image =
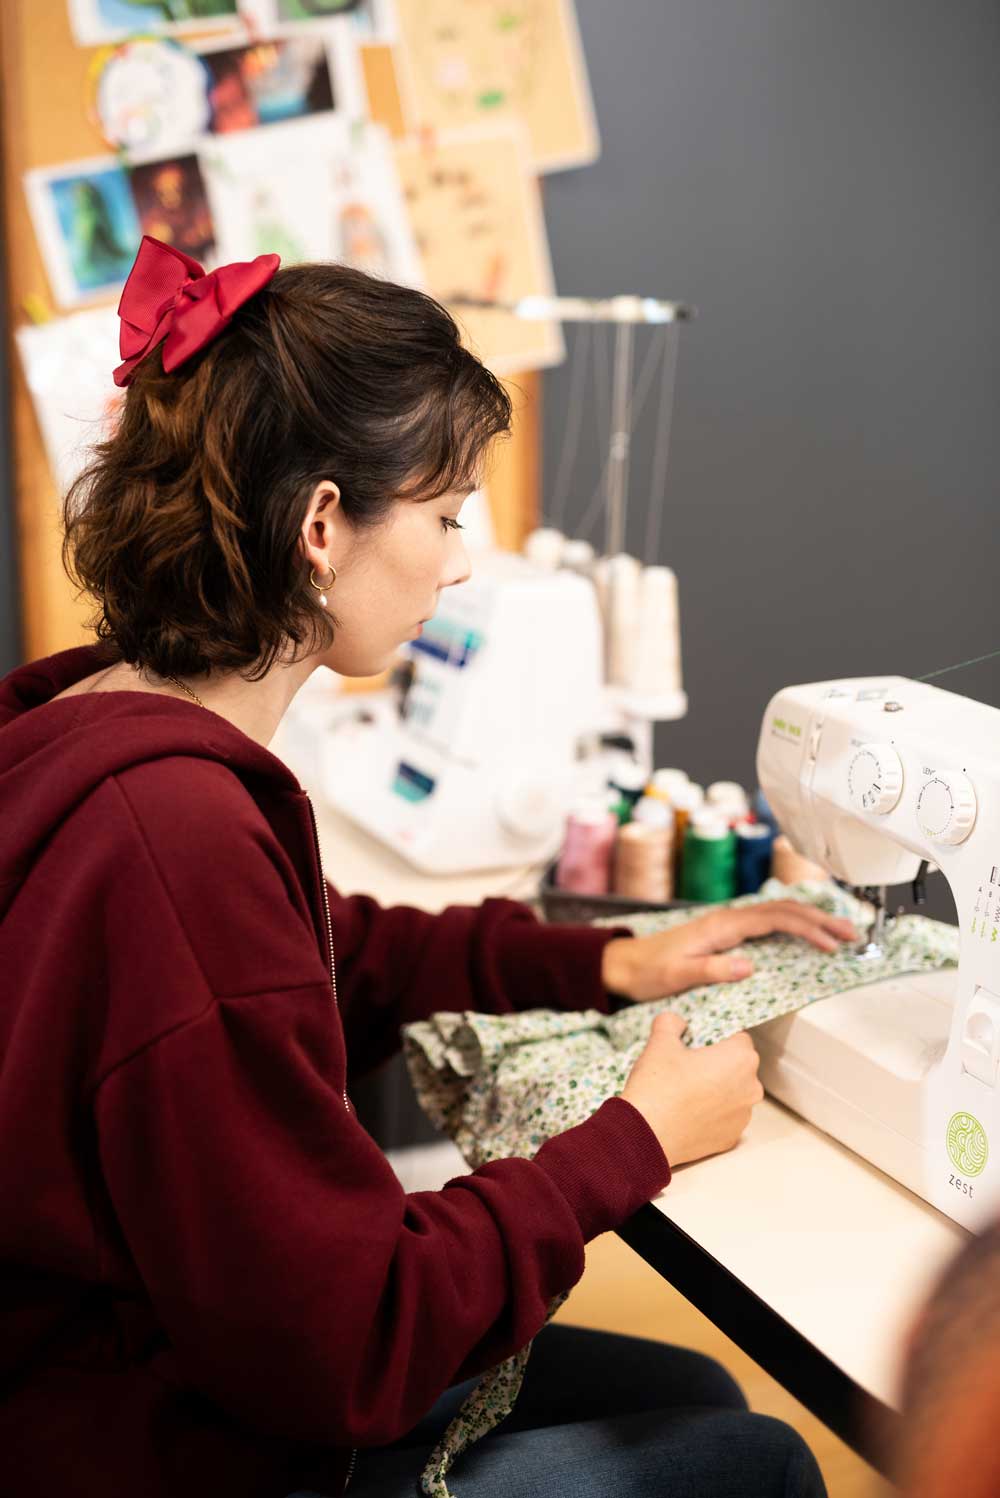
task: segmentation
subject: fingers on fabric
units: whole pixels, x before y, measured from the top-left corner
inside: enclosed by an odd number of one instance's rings
[[[653,1019],[652,1031],[656,1033],[658,1039],[680,1039],[687,1027],[688,1022],[682,1015],[669,1011],[663,1011]]]
[[[797,902],[790,901],[761,906],[747,913],[750,918],[750,936],[765,936],[776,931],[800,937],[821,950],[832,952],[839,950],[841,943],[855,933],[849,923],[841,923],[839,918],[832,918],[823,912],[815,913]]]
[[[701,985],[736,981],[750,976],[753,971],[753,963],[743,956],[734,956],[725,954],[692,961],[687,976],[687,988]]]

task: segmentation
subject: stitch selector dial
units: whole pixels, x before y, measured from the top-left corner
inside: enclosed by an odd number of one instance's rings
[[[903,770],[899,755],[889,746],[878,744],[866,744],[857,749],[848,766],[848,788],[851,800],[857,808],[876,815],[885,815],[895,807],[900,798],[903,782]]]
[[[935,773],[925,781],[918,795],[917,818],[920,828],[929,839],[940,845],[952,845],[962,843],[972,830],[977,814],[977,800],[973,784],[963,773],[947,771]]]

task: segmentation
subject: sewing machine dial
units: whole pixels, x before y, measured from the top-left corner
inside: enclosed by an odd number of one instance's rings
[[[923,785],[918,796],[917,815],[919,826],[926,836],[938,844],[953,845],[963,842],[973,827],[977,813],[977,798],[972,784],[965,775],[955,772],[933,774]]]
[[[867,744],[859,747],[853,755],[848,768],[848,788],[852,803],[858,808],[876,815],[885,815],[897,805],[902,791],[903,777],[902,764],[896,751],[890,747],[878,744]]]

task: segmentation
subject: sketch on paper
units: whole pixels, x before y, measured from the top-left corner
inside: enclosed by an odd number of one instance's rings
[[[416,137],[397,143],[395,150],[405,200],[429,291],[448,305],[460,298],[511,301],[527,295],[552,295],[554,288],[549,251],[537,183],[532,172],[523,128],[507,123],[442,134],[429,141]],[[553,323],[524,321],[506,310],[453,308],[473,350],[498,374],[546,367],[561,361],[564,349],[560,331]]]
[[[111,435],[125,392],[113,384],[113,371],[120,361],[118,315],[113,306],[79,312],[41,324],[21,327],[14,334],[44,443],[49,466],[61,497],[84,466],[91,446]]]
[[[409,0],[396,0],[399,70],[403,102],[412,130],[439,130],[490,120],[520,119],[527,126],[533,167],[542,172],[587,164],[599,155],[599,140],[587,74],[572,0]]]
[[[374,125],[348,127],[345,121],[328,119],[294,122],[268,130],[216,138],[202,148],[201,158],[219,239],[219,257],[226,261],[277,251],[285,264],[306,260],[337,260],[397,281],[419,284],[420,266],[401,193],[393,153],[384,129]]]

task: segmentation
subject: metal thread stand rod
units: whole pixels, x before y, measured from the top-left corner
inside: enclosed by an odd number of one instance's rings
[[[634,324],[623,320],[616,324],[611,430],[608,461],[606,555],[610,557],[619,555],[625,548],[625,517],[630,448],[630,424],[632,396],[632,374],[634,335]]]

